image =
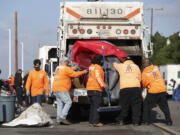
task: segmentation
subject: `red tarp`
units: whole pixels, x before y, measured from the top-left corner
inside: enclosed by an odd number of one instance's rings
[[[122,51],[122,50],[111,44],[106,42],[101,41],[97,41],[91,40],[93,41],[76,41],[75,44],[72,49],[72,56],[73,62],[78,63],[80,68],[88,68],[91,63],[91,60],[96,54],[103,55],[102,46],[104,46],[104,55],[107,56],[115,56],[123,62],[127,56],[127,54]]]

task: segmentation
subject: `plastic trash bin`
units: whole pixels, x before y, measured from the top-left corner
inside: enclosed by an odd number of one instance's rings
[[[15,114],[15,98],[16,100],[15,96],[0,96],[0,122],[7,122],[12,120],[13,118],[14,120]]]

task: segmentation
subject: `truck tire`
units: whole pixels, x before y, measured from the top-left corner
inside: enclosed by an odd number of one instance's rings
[[[81,105],[77,103],[73,103],[69,112],[67,118],[72,121],[85,121],[83,120],[87,121],[89,116],[89,105]]]
[[[77,103],[72,103],[72,105],[69,111],[67,118],[68,119],[72,121],[79,121],[81,118],[81,112],[80,105]]]

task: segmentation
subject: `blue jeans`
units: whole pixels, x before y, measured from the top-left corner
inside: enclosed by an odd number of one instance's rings
[[[70,97],[69,92],[55,92],[55,94],[57,102],[57,122],[59,122],[59,118],[64,119],[66,119],[68,112],[72,104],[72,101]]]
[[[42,99],[41,101],[42,95],[38,95],[33,97],[32,98],[32,104],[36,103],[40,103],[38,104],[42,105]]]

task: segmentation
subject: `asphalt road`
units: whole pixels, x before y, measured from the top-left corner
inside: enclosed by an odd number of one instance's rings
[[[177,102],[169,101],[169,105],[173,121],[173,126],[166,126],[164,122],[164,117],[162,113],[159,109],[158,107],[154,108],[152,114],[152,122],[154,123],[148,126],[134,126],[131,124],[123,126],[120,126],[110,121],[105,123],[106,124],[102,127],[89,127],[87,121],[80,121],[76,122],[71,125],[56,125],[49,127],[43,127],[39,128],[37,127],[25,128],[21,127],[11,128],[5,128],[1,127],[0,130],[0,135],[73,135],[103,135],[176,135],[180,134],[180,116],[179,118],[180,112],[180,102]],[[55,122],[56,110],[56,109],[50,105],[44,104],[43,107],[44,109],[53,119]]]

